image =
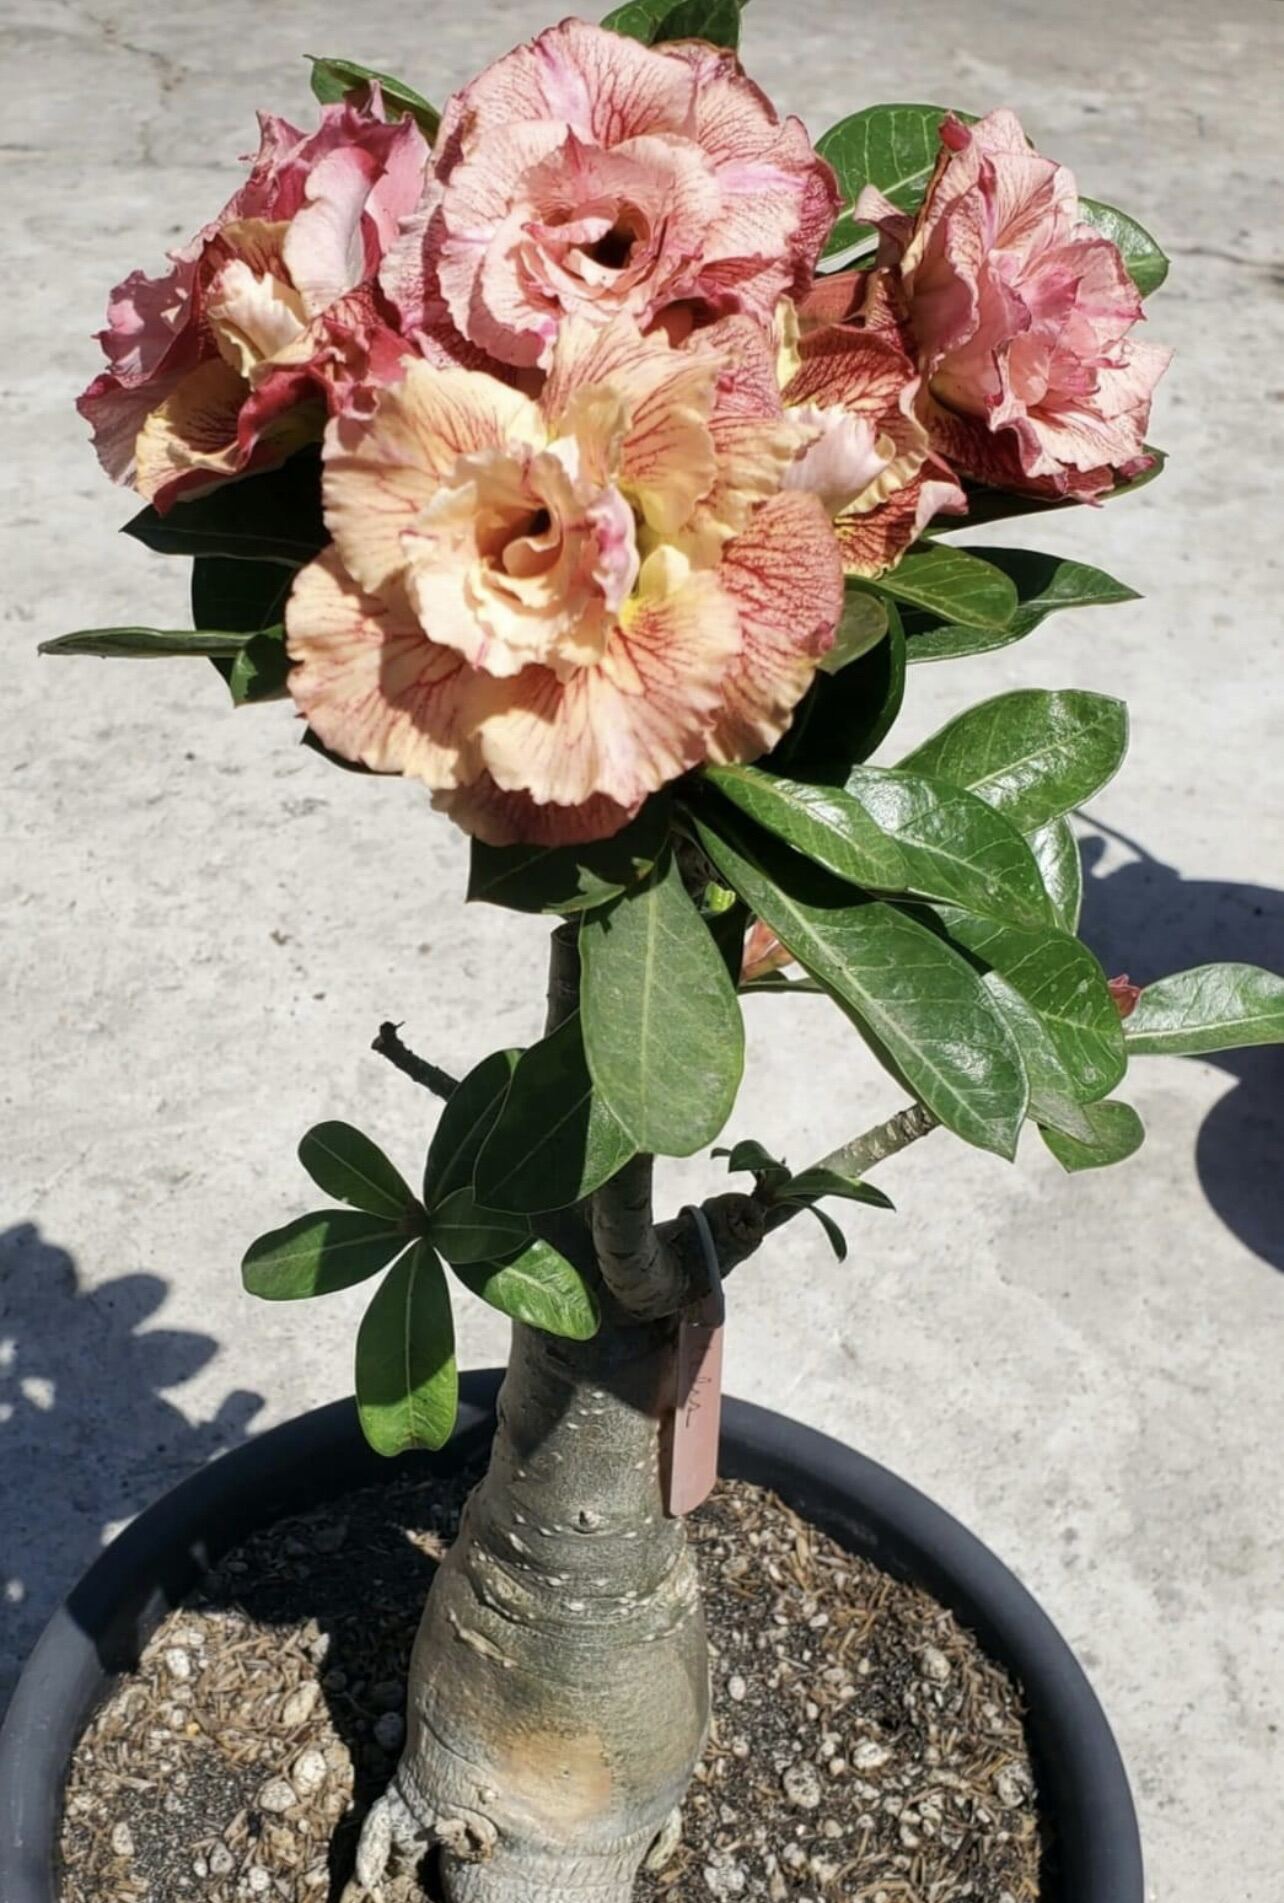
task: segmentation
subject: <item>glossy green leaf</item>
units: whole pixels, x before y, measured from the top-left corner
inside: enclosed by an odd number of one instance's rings
[[[834,261],[862,241],[873,242],[872,228],[857,223],[851,210],[865,185],[874,185],[902,211],[914,211],[921,202],[940,149],[939,126],[950,110],[941,106],[917,104],[875,105],[854,113],[823,133],[816,147],[835,170],[843,193],[844,209],[826,245],[823,258]]]
[[[1095,200],[1081,198],[1078,203],[1081,218],[1118,247],[1130,276],[1143,297],[1149,296],[1163,284],[1169,272],[1169,260],[1152,236],[1132,217],[1112,206]]]
[[[1089,506],[1074,498],[1046,498],[1022,492],[965,484],[968,495],[968,511],[965,517],[939,516],[932,525],[932,534],[936,536],[954,530],[971,529],[997,521],[1033,514],[1045,514],[1051,511]],[[1145,453],[1153,459],[1150,467],[1135,476],[1119,482],[1099,500],[1109,502],[1131,494],[1147,486],[1162,474],[1167,460],[1165,452],[1152,445],[1145,445]]]
[[[820,662],[821,671],[834,675],[865,654],[887,636],[890,618],[886,604],[865,587],[846,586],[844,610],[833,645]]]
[[[1136,1007],[1123,1026],[1129,1054],[1195,1055],[1236,1048],[1284,1042],[1284,976],[1246,963],[1213,963],[1169,976],[1144,987]]]
[[[280,469],[221,484],[200,496],[178,502],[163,516],[149,506],[125,525],[124,532],[156,552],[189,556],[214,556],[280,563],[297,568],[313,558],[330,540],[322,518],[319,451],[305,450],[290,458]]]
[[[1116,1099],[1084,1106],[1092,1129],[1092,1139],[1087,1143],[1052,1128],[1041,1128],[1041,1134],[1046,1145],[1064,1169],[1071,1173],[1108,1166],[1122,1161],[1135,1153],[1144,1141],[1145,1131],[1140,1119],[1132,1107]]]
[[[640,885],[603,910],[587,916],[580,929],[581,1005],[585,1054],[596,1090],[637,1151],[687,1157],[714,1140],[732,1110],[743,1069],[744,1035],[736,991],[714,939],[685,888],[677,859],[671,855]]]
[[[562,1338],[585,1341],[596,1334],[601,1320],[594,1290],[570,1261],[543,1239],[535,1238],[518,1253],[501,1262],[453,1263],[454,1273],[483,1301],[516,1321]]]
[[[375,83],[379,85],[387,116],[392,119],[405,115],[414,119],[430,143],[435,139],[440,123],[440,113],[416,91],[398,79],[343,58],[308,55],[312,63],[311,86],[314,96],[323,104],[341,102],[351,90]]]
[[[247,636],[234,631],[161,630],[139,627],[118,627],[76,631],[39,643],[41,654],[89,656],[105,658],[152,658],[236,656],[245,644]]]
[[[780,1199],[797,1202],[808,1201],[827,1196],[889,1210],[895,1207],[890,1198],[864,1179],[846,1176],[830,1169],[815,1167],[789,1179],[780,1191]]]
[[[635,1147],[593,1088],[584,1053],[579,1013],[521,1055],[501,1111],[478,1156],[474,1176],[477,1193],[489,1207],[540,1213],[568,1207],[582,1200],[616,1173],[635,1152]]]
[[[457,1189],[470,1187],[479,1154],[502,1111],[521,1052],[508,1049],[492,1053],[462,1079],[447,1100],[429,1146],[424,1172],[424,1202],[430,1208]]]
[[[428,1239],[453,1267],[497,1260],[524,1248],[531,1239],[530,1223],[524,1214],[489,1208],[479,1203],[471,1187],[463,1187],[452,1192],[434,1205],[428,1216]]]
[[[266,1300],[295,1300],[328,1294],[350,1287],[385,1268],[412,1240],[407,1224],[349,1209],[313,1212],[254,1240],[242,1261],[242,1281],[248,1292]]]
[[[908,868],[897,844],[860,802],[838,788],[795,781],[748,765],[705,768],[703,779],[758,824],[849,883],[869,890],[908,891]]]
[[[997,632],[1005,630],[1018,610],[1019,598],[1015,583],[1008,574],[973,551],[931,541],[914,548],[874,586],[907,605],[949,622],[959,622]]]
[[[524,912],[570,915],[605,904],[644,878],[662,853],[670,830],[670,801],[663,793],[649,800],[631,823],[609,839],[576,846],[549,847],[522,845],[494,848],[474,839],[472,843],[467,897]]]
[[[834,675],[818,673],[781,741],[762,764],[795,778],[841,786],[851,766],[868,758],[886,737],[900,710],[905,691],[906,643],[900,616],[893,603],[883,603],[889,617],[888,635]]]
[[[1051,614],[1060,610],[1118,603],[1138,599],[1136,592],[1096,568],[1030,550],[970,549],[1007,575],[1016,589],[1018,605],[1005,627],[968,625],[964,619],[924,621],[908,628],[907,658],[912,663],[960,658],[1005,647],[1028,636]]]
[[[754,1139],[742,1139],[729,1148],[717,1148],[712,1153],[715,1158],[726,1157],[729,1173],[748,1172],[764,1179],[768,1185],[779,1185],[789,1180],[790,1172],[783,1160],[776,1158]]]
[[[735,814],[719,811],[715,825],[697,819],[700,842],[717,870],[847,1012],[880,1058],[942,1122],[972,1144],[1012,1157],[1027,1104],[1027,1085],[1016,1046],[975,968],[928,927],[881,901],[855,899],[851,888],[749,827]]]
[[[393,1164],[369,1137],[344,1121],[326,1121],[307,1131],[298,1148],[299,1161],[316,1184],[327,1194],[359,1210],[397,1222],[416,1206],[413,1193]]]
[[[391,1457],[414,1448],[438,1449],[444,1445],[453,1431],[458,1411],[458,1376],[450,1295],[442,1265],[429,1245],[421,1241],[403,1257],[378,1290],[362,1321],[357,1340],[355,1380],[359,1417],[366,1439],[378,1453]]]
[[[950,940],[1006,980],[1036,1012],[1080,1098],[1086,1102],[1103,1096],[1124,1076],[1126,1060],[1122,1025],[1100,964],[1087,946],[1071,934],[1049,927],[1030,929],[983,919],[949,906],[938,910]]]
[[[1007,817],[978,796],[944,779],[906,770],[854,767],[845,787],[849,799],[863,809],[900,851],[905,874],[901,890],[956,903],[986,915],[1029,924],[1052,922],[1051,905],[1028,843]]]
[[[1128,730],[1127,711],[1122,701],[1084,691],[1015,690],[968,709],[900,762],[901,766],[960,784],[1006,814],[1022,832],[1029,832],[1090,799],[1113,777],[1125,756]]]
[[[654,45],[682,39],[704,40],[716,46],[734,49],[739,45],[741,22],[739,0],[679,0],[661,16],[653,41]]]
[[[1061,815],[1029,833],[1027,840],[1038,866],[1058,924],[1069,932],[1077,932],[1083,899],[1083,869],[1079,845],[1068,819]]]
[[[193,560],[191,580],[191,608],[194,627],[238,630],[247,635],[279,630],[283,624],[286,605],[294,580],[294,571],[274,562],[258,562],[219,556],[202,556]]]
[[[1074,1079],[1066,1068],[1046,1026],[1021,994],[995,971],[989,971],[984,979],[1019,1049],[1030,1087],[1029,1119],[1086,1142],[1091,1142],[1094,1132]]]
[[[801,1202],[798,1206],[813,1216],[820,1225],[829,1241],[837,1259],[841,1262],[846,1260],[848,1253],[848,1245],[841,1229],[829,1214],[821,1209],[814,1202]]]

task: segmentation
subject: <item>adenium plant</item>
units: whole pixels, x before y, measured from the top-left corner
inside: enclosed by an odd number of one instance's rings
[[[127,532],[156,551],[192,559],[192,630],[97,629],[47,643],[57,653],[209,656],[238,704],[290,695],[317,755],[343,766],[414,777],[471,840],[467,896],[553,920],[546,1033],[524,1049],[483,1052],[458,1081],[383,1030],[377,1046],[445,1102],[414,1188],[366,1134],[336,1120],[306,1134],[299,1159],[332,1204],[252,1244],[244,1284],[266,1300],[309,1298],[379,1278],[355,1352],[363,1429],[383,1454],[445,1443],[458,1405],[452,1305],[460,1287],[512,1317],[515,1335],[491,1463],[432,1589],[412,1667],[406,1749],[392,1789],[366,1822],[355,1881],[376,1896],[391,1859],[435,1843],[452,1903],[625,1903],[643,1859],[662,1857],[707,1730],[708,1682],[700,1598],[672,1482],[678,1331],[777,1227],[810,1212],[844,1253],[833,1205],[889,1206],[868,1172],[935,1128],[1011,1159],[1028,1124],[1072,1172],[1122,1161],[1144,1133],[1118,1091],[1131,1053],[1207,1051],[1284,1036],[1284,982],[1249,966],[1208,966],[1139,989],[1106,974],[1076,934],[1082,873],[1068,814],[1103,788],[1124,758],[1127,716],[1117,699],[1078,690],[1002,692],[899,759],[890,740],[910,665],[1005,649],[1058,610],[1132,598],[1098,569],[1031,549],[958,547],[952,531],[1021,516],[1048,532],[1064,507],[1119,498],[1161,471],[1146,428],[1168,352],[1140,336],[1144,300],[1168,269],[1158,245],[1125,213],[1087,199],[1005,109],[976,120],[940,105],[866,106],[813,142],[743,72],[735,0],[634,0],[597,25],[569,19],[498,60],[437,112],[407,85],[338,58],[313,62],[320,124],[304,132],[269,114],[248,180],[158,278],[134,273],[111,295],[102,370],[79,401],[105,468],[147,501]],[[742,1079],[742,995],[824,992],[908,1102],[885,1123],[798,1172],[749,1139],[715,1151],[741,1179],[667,1221],[653,1211],[653,1157],[690,1157],[723,1135]]]

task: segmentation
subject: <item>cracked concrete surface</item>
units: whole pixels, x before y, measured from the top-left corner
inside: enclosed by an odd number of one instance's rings
[[[547,18],[539,4],[257,6],[9,0],[3,24],[7,236],[3,407],[6,571],[3,1133],[0,1137],[0,1686],[104,1533],[217,1448],[346,1390],[361,1292],[302,1309],[263,1309],[240,1294],[236,1265],[248,1237],[306,1206],[293,1144],[319,1116],[357,1120],[413,1170],[433,1110],[366,1050],[381,1016],[451,1068],[533,1033],[539,1018],[541,927],[462,905],[463,844],[411,789],[340,775],[297,748],[283,708],[231,714],[205,665],[37,662],[35,640],[74,626],[183,616],[182,573],[114,535],[130,506],[100,478],[70,400],[96,367],[91,343],[108,286],[189,234],[229,192],[257,104],[307,114],[304,49],[341,52],[403,74],[435,97]],[[1031,1143],[1014,1169],[937,1136],[880,1172],[900,1211],[851,1218],[852,1260],[839,1267],[813,1225],[796,1225],[737,1278],[728,1349],[729,1386],[859,1444],[952,1508],[1018,1569],[1080,1651],[1115,1723],[1141,1802],[1152,1896],[1163,1903],[1275,1903],[1283,1857],[1280,1802],[1281,1052],[1202,1062],[1140,1061],[1128,1090],[1151,1131],[1145,1151],[1117,1172],[1070,1181]],[[1110,966],[1141,978],[1217,956],[1284,964],[1280,703],[1270,664],[1281,549],[1270,494],[1281,336],[1268,192],[1281,14],[1268,2],[1042,5],[753,1],[745,50],[757,77],[816,129],[878,97],[1015,105],[1045,148],[1075,165],[1085,191],[1129,206],[1168,243],[1175,275],[1152,306],[1154,334],[1179,346],[1154,427],[1174,458],[1167,480],[1128,503],[1047,524],[1038,543],[1099,563],[1145,592],[1143,604],[1061,617],[1008,653],[914,672],[902,731],[906,746],[968,702],[1019,684],[1113,688],[1133,703],[1135,741],[1126,769],[1084,817],[1091,936]],[[732,1128],[808,1159],[894,1107],[895,1094],[826,1007],[754,1002],[750,1077]],[[468,1302],[459,1314],[466,1365],[503,1354],[500,1319]],[[711,1180],[696,1164],[667,1172],[675,1201]]]

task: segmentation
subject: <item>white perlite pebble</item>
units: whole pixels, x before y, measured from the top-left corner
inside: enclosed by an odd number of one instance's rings
[[[738,1674],[733,1676],[728,1680],[727,1690],[729,1698],[735,1702],[743,1702],[747,1694],[747,1685],[745,1679]]]
[[[274,1814],[282,1814],[293,1808],[298,1800],[293,1785],[283,1777],[277,1777],[268,1781],[259,1792],[258,1803],[262,1810]]]
[[[280,1722],[286,1729],[294,1729],[306,1722],[314,1711],[319,1695],[319,1688],[315,1680],[308,1680],[301,1684],[284,1699],[280,1713]]]
[[[131,1830],[127,1823],[121,1822],[114,1827],[111,1834],[111,1848],[114,1855],[124,1858],[132,1858],[135,1848]]]
[[[234,1867],[235,1859],[225,1844],[219,1843],[210,1853],[208,1860],[211,1876],[220,1877],[230,1874]]]
[[[1020,1768],[1015,1765],[1005,1765],[994,1778],[994,1789],[999,1802],[1005,1809],[1015,1809],[1024,1804],[1029,1793],[1028,1781]]]
[[[820,1780],[815,1766],[805,1759],[788,1767],[783,1774],[782,1782],[788,1800],[798,1808],[814,1809],[819,1807],[822,1794]]]
[[[948,1657],[939,1648],[928,1646],[923,1649],[921,1660],[924,1676],[933,1682],[940,1684],[948,1681],[951,1675],[951,1666]]]
[[[326,1781],[328,1770],[326,1759],[321,1750],[310,1748],[302,1752],[291,1769],[290,1782],[300,1798],[305,1798],[319,1789]]]
[[[164,1663],[171,1676],[180,1681],[187,1681],[192,1676],[192,1664],[189,1652],[180,1646],[168,1648],[164,1654]]]
[[[706,1886],[714,1897],[721,1899],[740,1896],[745,1892],[747,1885],[747,1875],[743,1868],[735,1863],[719,1868],[711,1864],[706,1866],[703,1873]]]
[[[260,1866],[256,1866],[249,1871],[246,1878],[246,1884],[249,1891],[252,1895],[265,1895],[271,1886],[271,1879],[268,1871]]]
[[[857,1743],[852,1752],[852,1762],[858,1771],[867,1772],[881,1768],[892,1758],[892,1751],[888,1746],[868,1738]]]
[[[392,1751],[400,1748],[404,1735],[404,1720],[399,1712],[385,1712],[374,1722],[373,1733],[376,1741],[384,1750]]]

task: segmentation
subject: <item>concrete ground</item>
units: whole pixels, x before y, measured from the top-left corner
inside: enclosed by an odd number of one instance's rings
[[[0,1243],[0,1673],[10,1674],[104,1533],[216,1450],[347,1389],[360,1292],[305,1309],[255,1307],[238,1288],[244,1241],[307,1205],[293,1144],[322,1115],[357,1120],[413,1170],[433,1112],[367,1049],[382,1016],[450,1067],[536,1032],[543,932],[535,923],[463,906],[464,844],[411,788],[340,775],[296,746],[285,709],[233,714],[204,663],[37,662],[36,639],[87,623],[170,622],[184,614],[183,573],[115,535],[130,506],[101,480],[70,401],[97,366],[91,343],[109,284],[192,231],[228,193],[258,104],[308,114],[304,50],[343,53],[403,74],[435,98],[545,20],[537,0],[447,6],[8,0],[4,22],[6,263],[1,479],[5,492],[4,979]],[[814,1225],[796,1224],[735,1282],[729,1386],[858,1444],[951,1507],[1019,1570],[1081,1653],[1117,1726],[1142,1808],[1152,1897],[1166,1903],[1275,1903],[1283,1859],[1280,1792],[1281,1080],[1280,1051],[1209,1062],[1140,1060],[1128,1090],[1151,1131],[1145,1151],[1116,1173],[1067,1180],[1033,1141],[1013,1169],[938,1136],[880,1172],[901,1213],[855,1217],[851,1261],[838,1267]],[[1125,770],[1085,816],[1090,935],[1111,967],[1139,979],[1214,957],[1284,964],[1280,700],[1270,667],[1280,560],[1278,513],[1267,506],[1281,332],[1267,210],[1282,19],[1269,0],[1046,5],[1034,0],[753,2],[746,55],[761,82],[816,129],[879,97],[1018,107],[1042,146],[1075,166],[1085,190],[1134,209],[1174,254],[1173,282],[1153,304],[1153,333],[1179,347],[1154,428],[1174,456],[1170,477],[1131,502],[1047,524],[1037,541],[1101,564],[1145,592],[1141,605],[1062,617],[1009,653],[913,673],[905,745],[968,702],[1020,684],[1113,688],[1132,701],[1136,742]],[[806,1160],[894,1107],[897,1097],[828,1007],[760,1000],[751,1012],[751,1075],[733,1127]],[[460,1315],[466,1364],[503,1355],[500,1319],[470,1303]],[[711,1181],[695,1164],[672,1172],[675,1199]]]

